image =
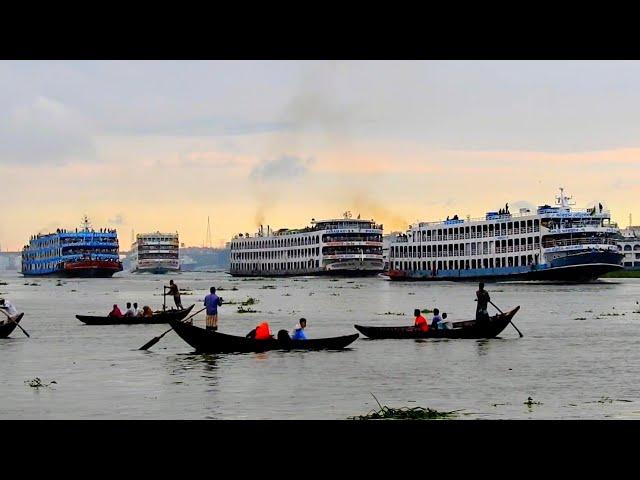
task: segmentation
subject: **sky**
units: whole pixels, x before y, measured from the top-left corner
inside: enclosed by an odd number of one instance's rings
[[[552,204],[561,185],[581,208],[602,202],[621,226],[628,226],[630,214],[640,224],[640,62],[630,61],[0,61],[0,165],[5,205],[0,226],[0,249],[19,251],[32,234],[79,226],[83,215],[88,215],[94,227],[117,228],[122,250],[128,250],[133,232],[176,231],[187,246],[204,244],[209,216],[214,246],[221,246],[237,233],[254,233],[261,223],[275,229],[305,227],[312,219],[339,218],[346,211],[383,223],[386,231],[404,230],[414,221],[436,221],[451,215],[478,217],[509,202],[512,213],[517,207]]]

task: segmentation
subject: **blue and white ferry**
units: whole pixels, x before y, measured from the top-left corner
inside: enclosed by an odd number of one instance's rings
[[[24,245],[22,253],[22,274],[26,276],[98,277],[109,277],[123,269],[119,256],[119,245],[116,230],[103,228],[97,231],[89,227],[89,221],[85,215],[82,228],[72,231],[58,228],[55,233],[33,235],[30,240],[29,245]]]
[[[610,271],[622,269],[622,256],[617,245],[619,229],[610,219],[610,213],[599,204],[592,208],[580,210],[571,208],[570,198],[561,189],[555,206],[541,205],[534,212],[521,208],[518,214],[511,214],[507,207],[496,212],[487,212],[484,218],[463,220],[456,217],[438,222],[420,222],[410,226],[406,233],[395,236],[390,243],[388,276],[394,280],[408,279],[417,280],[541,280],[586,281],[595,279]]]

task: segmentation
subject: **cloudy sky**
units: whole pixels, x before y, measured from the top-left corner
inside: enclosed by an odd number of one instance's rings
[[[238,232],[254,232],[261,222],[275,228],[306,226],[311,218],[339,217],[346,209],[384,223],[387,230],[406,228],[409,222],[438,220],[452,214],[480,216],[509,202],[512,206],[551,203],[562,185],[582,208],[599,201],[609,207],[615,220],[626,227],[630,212],[640,224],[640,62],[588,61],[325,61],[0,61],[0,161],[5,203],[0,230],[1,250],[19,250],[33,233],[78,226],[85,212],[96,227],[117,227],[123,249],[128,249],[132,231],[178,231],[186,245],[202,245],[210,215],[214,244],[219,245]]]

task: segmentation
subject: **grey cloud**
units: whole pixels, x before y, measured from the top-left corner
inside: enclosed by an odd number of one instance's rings
[[[73,159],[90,160],[95,158],[95,148],[91,128],[81,114],[55,99],[44,97],[36,97],[29,102],[11,106],[0,119],[0,162],[7,163],[45,164],[46,163],[63,164]]]
[[[309,167],[315,162],[313,156],[306,159],[289,155],[283,155],[278,158],[264,161],[254,167],[250,173],[249,178],[256,180],[263,180],[270,181],[287,180],[293,178],[304,176],[309,171]]]
[[[121,213],[117,213],[114,218],[107,219],[109,224],[121,226],[126,224],[126,220],[123,214]]]

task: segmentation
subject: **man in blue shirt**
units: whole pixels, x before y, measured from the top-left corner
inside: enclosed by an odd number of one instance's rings
[[[304,332],[304,328],[306,327],[306,319],[302,317],[299,321],[298,325],[294,328],[294,333],[292,337],[292,340],[307,340],[307,338]]]
[[[431,328],[434,329],[438,329],[438,323],[442,321],[442,317],[440,315],[439,309],[435,308],[433,312],[433,315],[431,324]]]
[[[215,294],[216,290],[215,287],[210,287],[210,294],[206,296],[204,300],[204,304],[206,308],[206,330],[217,331],[218,313],[218,306],[222,306],[222,299]]]

